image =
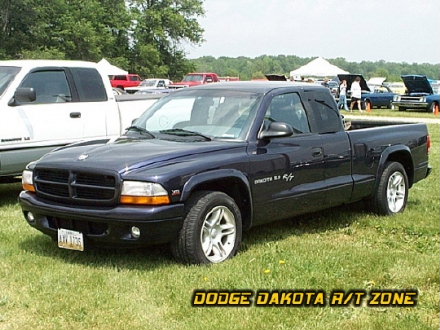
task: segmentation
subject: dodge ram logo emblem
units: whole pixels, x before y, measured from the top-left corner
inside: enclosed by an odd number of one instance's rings
[[[78,158],[78,160],[84,160],[88,158],[89,156],[86,154],[81,154]]]

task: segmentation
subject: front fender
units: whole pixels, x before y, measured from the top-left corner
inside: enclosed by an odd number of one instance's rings
[[[244,219],[244,228],[250,228],[252,223],[253,215],[253,206],[251,190],[249,180],[243,172],[235,169],[217,169],[194,175],[184,184],[180,200],[182,202],[186,201],[190,196],[192,192],[196,190],[198,186],[204,185],[204,189],[209,189],[211,185],[215,185],[230,180],[238,181],[240,186],[238,191],[242,194],[246,194],[246,196],[242,196],[241,201],[247,201],[244,205],[246,212],[246,219]],[[240,200],[238,200],[236,204],[240,204]]]
[[[211,181],[215,181],[223,179],[234,178],[239,180],[243,183],[246,188],[250,198],[251,198],[250,187],[249,180],[242,172],[235,169],[218,169],[205,172],[192,176],[184,185],[180,200],[183,202],[188,199],[191,193],[194,189],[197,186],[204,183],[208,183]]]

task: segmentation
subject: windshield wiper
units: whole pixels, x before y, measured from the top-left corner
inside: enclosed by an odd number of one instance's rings
[[[149,135],[153,138],[155,138],[155,135],[151,133],[151,132],[144,128],[136,125],[133,125],[125,129],[128,131],[131,130],[136,130],[138,132],[145,133]]]
[[[201,133],[193,131],[177,128],[172,128],[174,129],[161,130],[160,133],[172,135],[181,136],[198,136],[203,138],[208,141],[210,141],[213,139],[212,138]]]

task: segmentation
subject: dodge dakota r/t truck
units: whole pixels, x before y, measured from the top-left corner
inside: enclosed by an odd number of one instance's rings
[[[114,96],[107,75],[101,71],[100,66],[96,63],[75,61],[27,60],[0,61],[0,182],[9,181],[15,176],[20,174],[30,161],[37,159],[54,148],[84,139],[90,139],[114,137],[121,135],[134,119],[138,117],[161,96],[156,95],[148,96]]]
[[[364,199],[375,213],[390,215],[403,211],[407,203],[408,189],[429,175],[428,155],[430,140],[425,124],[376,125],[353,122],[347,132],[335,102],[328,89],[321,86],[298,85],[288,82],[228,82],[183,89],[162,98],[149,109],[119,139],[106,141],[102,140],[63,147],[28,165],[22,176],[24,191],[20,192],[19,201],[28,224],[52,237],[61,248],[83,250],[92,245],[128,247],[170,242],[174,257],[186,263],[219,263],[235,255],[242,239],[242,231],[257,225]]]

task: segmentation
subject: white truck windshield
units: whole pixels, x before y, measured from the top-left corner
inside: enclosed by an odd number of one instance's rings
[[[4,66],[0,67],[0,98],[9,85],[12,80],[13,80],[15,76],[20,70],[20,68],[18,67],[17,67]]]

